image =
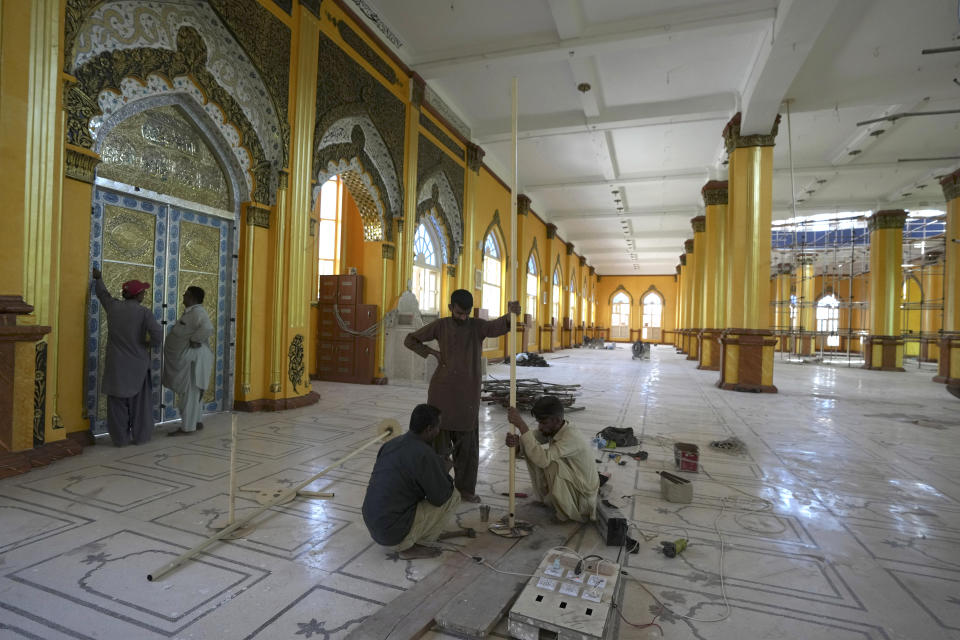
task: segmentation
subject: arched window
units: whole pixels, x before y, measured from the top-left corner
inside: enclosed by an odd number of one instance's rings
[[[577,294],[575,277],[572,276],[570,281],[569,292],[569,317],[571,322],[575,323],[577,319],[576,313],[577,305]]]
[[[341,227],[340,222],[343,185],[339,176],[333,176],[322,186],[319,199],[319,220],[317,232],[318,244],[318,275],[334,275],[339,273],[339,269],[341,238]]]
[[[552,284],[552,291],[551,310],[553,319],[556,324],[559,324],[561,320],[560,316],[561,310],[561,275],[559,265],[557,265],[554,270]]]
[[[440,313],[440,278],[441,270],[440,259],[436,248],[439,244],[432,231],[422,222],[417,228],[413,241],[414,258],[413,265],[413,292],[417,298],[422,312],[430,314]]]
[[[525,312],[531,316],[533,322],[536,322],[537,317],[538,297],[539,293],[538,288],[539,282],[538,273],[538,269],[534,254],[531,252],[527,265],[526,285],[525,296]]]
[[[587,320],[589,301],[589,292],[587,278],[584,276],[581,288],[580,324],[584,324]]]
[[[629,339],[630,335],[630,311],[631,301],[629,296],[625,292],[621,291],[612,297],[611,312],[610,335],[611,339]]]
[[[661,327],[663,307],[663,301],[660,295],[653,291],[650,291],[643,296],[641,303],[643,308],[643,316],[642,339],[656,341],[660,341],[661,337]]]
[[[483,280],[482,287],[482,308],[487,309],[491,318],[500,317],[501,308],[502,254],[499,243],[493,231],[485,237],[484,246],[482,276]]]
[[[820,298],[817,304],[816,312],[817,332],[827,333],[826,344],[829,347],[839,347],[840,341],[838,332],[839,316],[839,300],[833,295],[827,295]]]

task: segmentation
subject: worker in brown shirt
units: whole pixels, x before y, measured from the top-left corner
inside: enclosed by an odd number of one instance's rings
[[[455,485],[465,502],[480,502],[476,490],[479,456],[478,416],[481,391],[481,362],[484,338],[502,336],[510,330],[510,313],[520,314],[520,304],[516,301],[508,302],[508,314],[491,321],[470,317],[474,298],[469,291],[459,289],[451,294],[449,309],[452,316],[439,319],[408,335],[404,345],[425,358],[430,355],[436,357],[439,364],[430,382],[427,402],[441,410],[441,430],[434,447],[442,455],[452,454],[454,463]],[[423,344],[433,340],[438,340],[439,351]]]

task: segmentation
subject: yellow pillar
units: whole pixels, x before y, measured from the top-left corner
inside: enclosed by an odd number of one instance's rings
[[[474,274],[475,236],[474,229],[476,197],[478,187],[479,173],[482,167],[485,153],[481,147],[473,143],[468,143],[466,152],[467,162],[467,170],[465,176],[465,198],[463,222],[463,246],[460,258],[459,277],[459,288],[474,292]],[[445,308],[446,300],[442,306]]]
[[[696,259],[694,243],[693,239],[687,239],[684,243],[684,249],[687,261],[686,276],[685,318],[684,351],[690,360],[690,354],[696,351],[696,344],[695,333],[697,306],[695,300],[696,270]]]
[[[684,245],[684,252],[680,254],[680,322],[679,326],[680,330],[680,353],[687,353],[690,343],[689,337],[690,321],[690,281],[693,280],[693,261],[690,255],[686,251],[686,245]]]
[[[694,234],[693,244],[694,248],[694,267],[692,288],[692,309],[690,343],[690,351],[687,355],[687,360],[694,360],[699,362],[701,332],[705,325],[705,318],[706,306],[704,298],[706,255],[706,242],[705,238],[706,224],[706,216],[697,216],[690,220]]]
[[[795,266],[789,263],[779,263],[777,267],[777,274],[775,278],[775,298],[773,329],[777,335],[778,341],[777,349],[782,352],[791,352],[791,318],[790,311],[792,279]]]
[[[425,93],[425,81],[418,75],[414,74],[411,78],[411,100],[406,111],[406,128],[405,171],[404,182],[405,186],[404,220],[398,221],[397,247],[398,253],[396,262],[397,268],[396,294],[398,297],[412,288],[413,254],[413,239],[417,226],[416,222],[420,117],[422,103]]]
[[[802,255],[798,257],[797,279],[798,303],[798,314],[799,332],[794,345],[795,353],[800,356],[810,356],[815,352],[816,348],[814,340],[814,336],[816,329],[815,286],[814,255]]]
[[[904,210],[882,210],[874,213],[867,221],[870,234],[870,286],[869,309],[869,334],[865,341],[865,362],[862,368],[887,371],[903,371],[903,359],[904,341],[901,335],[901,317],[900,304],[902,276],[902,242],[903,228],[907,214]]]
[[[938,251],[925,254],[921,274],[922,294],[921,319],[920,360],[926,362],[938,362],[939,356],[938,337],[942,327],[943,301],[943,254]]]
[[[702,329],[700,337],[699,369],[710,370],[719,370],[720,354],[720,335],[723,328],[724,310],[723,294],[725,254],[724,249],[725,221],[728,199],[728,181],[710,181],[701,190],[705,206],[705,210],[703,303],[704,307]]]
[[[740,135],[740,116],[738,112],[727,125],[723,133],[729,158],[729,201],[726,222],[725,250],[727,258],[726,271],[725,330],[722,338],[720,387],[729,390],[776,393],[777,389],[773,384],[773,357],[776,340],[768,327],[773,158],[773,147],[779,123],[778,115],[769,135]]]
[[[939,345],[940,351],[939,357],[938,374],[933,380],[954,387],[960,387],[960,169],[942,179],[941,184],[947,204],[947,210],[943,278],[943,323]]]
[[[674,276],[675,288],[674,311],[674,330],[672,336],[672,343],[679,352],[680,348],[680,322],[681,300],[681,289],[682,285],[681,276],[681,265],[677,264],[675,268],[676,272]]]

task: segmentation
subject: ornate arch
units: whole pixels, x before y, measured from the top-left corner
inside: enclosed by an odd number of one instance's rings
[[[185,111],[210,145],[230,182],[232,209],[237,210],[250,192],[249,154],[236,141],[236,129],[215,116],[223,114],[209,104],[205,105],[195,96],[200,90],[186,78],[178,78],[178,84],[186,91],[161,91],[147,97],[127,99],[127,94],[131,87],[144,87],[135,79],[124,83],[124,96],[108,92],[111,103],[104,111],[104,115],[91,119],[91,127],[95,124],[97,133],[93,149],[101,154],[103,144],[116,126],[136,114],[159,107],[171,105],[179,107]],[[152,74],[148,80],[149,84],[166,83],[165,79]]]
[[[363,221],[365,241],[392,240],[391,218],[402,218],[402,192],[397,174],[387,146],[373,122],[366,115],[348,115],[334,121],[320,136],[314,155],[314,165],[317,169],[317,186],[312,193],[314,205],[321,185],[334,175],[340,174],[357,204]]]
[[[639,306],[643,306],[643,302],[645,297],[652,292],[660,298],[661,304],[665,304],[665,296],[659,290],[655,285],[651,284],[643,293],[639,298]]]
[[[621,283],[613,291],[608,298],[608,304],[611,305],[613,304],[613,299],[617,293],[622,291],[629,297],[631,306],[633,305],[634,297],[629,290],[625,288]]]
[[[147,88],[136,99],[150,98],[164,91],[158,81],[142,81],[153,76],[162,80],[175,91],[180,90],[199,102],[215,121],[221,120],[237,130],[233,141],[250,155],[246,161],[238,157],[241,166],[248,165],[251,200],[267,204],[272,200],[283,154],[281,148],[268,156],[255,129],[238,100],[222,86],[206,67],[208,56],[207,45],[198,31],[192,26],[181,26],[176,35],[176,50],[157,48],[129,48],[92,52],[78,63],[73,70],[78,82],[71,86],[67,95],[67,142],[77,146],[92,149],[98,136],[98,129],[92,119],[106,115],[102,107],[116,104],[109,94],[123,96],[125,85],[129,93],[136,84]],[[189,91],[192,83],[199,92]]]
[[[528,263],[531,257],[534,258],[535,263],[537,266],[538,274],[537,272],[538,277],[542,277],[541,275],[543,272],[542,265],[539,254],[537,243],[537,239],[538,238],[534,237],[532,243],[531,248],[528,254],[528,259],[525,263],[525,265]]]
[[[549,283],[552,288],[553,284],[553,276],[559,271],[559,281],[558,283],[562,291],[564,281],[562,265],[559,254],[555,263],[554,269],[550,272],[549,276]]]
[[[498,241],[502,248],[504,259],[504,265],[509,266],[511,259],[507,251],[506,238],[501,225],[499,210],[495,210],[493,217],[481,236],[481,243],[485,242],[486,237],[493,231],[497,237]]]
[[[439,225],[435,223],[435,227],[442,227],[443,232],[439,235],[450,250],[444,249],[445,256],[449,255],[448,264],[454,264],[458,261],[462,248],[462,214],[449,181],[443,169],[438,169],[427,177],[420,186],[417,201],[417,220],[433,211],[437,212],[443,224]]]

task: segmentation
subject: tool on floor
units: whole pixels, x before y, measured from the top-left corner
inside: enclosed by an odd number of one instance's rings
[[[674,541],[662,541],[661,544],[663,548],[662,550],[664,555],[669,558],[673,558],[682,553],[688,547],[688,540],[681,538]]]
[[[313,482],[339,467],[368,447],[402,435],[399,423],[393,419],[384,419],[379,423],[376,436],[361,444],[350,453],[337,460],[330,465],[294,487],[290,488],[273,502],[263,505],[246,517],[235,522],[177,557],[161,567],[147,574],[147,581],[154,581],[159,579],[219,540],[223,539],[273,507],[288,500],[289,495],[295,495]]]
[[[615,505],[604,499],[599,502],[597,506],[597,515],[595,523],[601,537],[607,546],[620,546],[624,544],[627,536],[628,522],[621,510]]]
[[[238,425],[236,412],[231,414],[231,442],[229,488],[229,499],[228,514],[226,520],[221,516],[208,524],[208,528],[216,530],[228,527],[234,523],[235,519],[235,504],[237,487],[236,478],[236,462]],[[244,528],[239,528],[224,536],[223,539],[238,539],[246,537],[252,530]]]
[[[515,492],[513,495],[517,498],[527,498],[528,494],[524,492]],[[508,496],[511,495],[507,492],[503,492],[499,495],[504,496]]]
[[[691,481],[687,479],[670,473],[666,471],[659,471],[660,479],[661,497],[669,502],[688,504],[692,502],[693,490],[693,485]]]
[[[438,536],[438,540],[443,540],[460,537],[477,538],[476,530],[472,528],[466,527],[454,531],[444,532]]]
[[[678,442],[674,444],[674,451],[675,463],[678,470],[683,471],[698,472],[699,466],[699,449],[696,444]]]

